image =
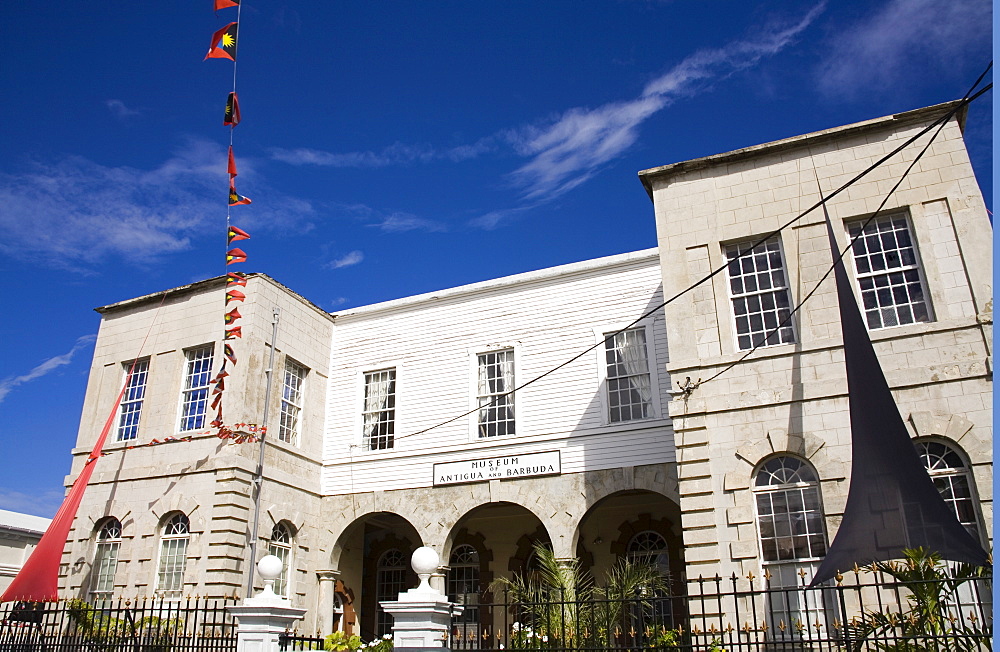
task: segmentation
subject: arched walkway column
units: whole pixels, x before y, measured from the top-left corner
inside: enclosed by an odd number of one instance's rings
[[[320,634],[324,635],[333,632],[333,615],[335,604],[335,585],[340,570],[334,569],[316,571],[319,585],[318,596],[318,609],[317,628]]]

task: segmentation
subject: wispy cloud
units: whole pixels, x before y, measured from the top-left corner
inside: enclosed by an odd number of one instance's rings
[[[139,111],[128,108],[121,100],[115,99],[110,99],[104,102],[108,109],[118,118],[125,118],[139,114]]]
[[[712,80],[720,79],[757,64],[762,58],[776,54],[793,42],[815,19],[825,6],[820,3],[794,24],[764,29],[752,38],[731,43],[719,49],[704,50],[694,53],[648,84],[638,98],[606,104],[596,108],[572,108],[547,125],[530,127],[509,133],[509,138],[521,154],[532,157],[530,161],[513,172],[512,179],[528,199],[553,198],[583,183],[604,165],[619,156],[637,141],[641,124],[682,96],[692,93]]]
[[[52,518],[64,500],[64,491],[55,489],[49,490],[39,493],[26,493],[10,488],[0,487],[0,509],[18,512],[46,518]]]
[[[349,252],[345,255],[326,264],[325,267],[332,269],[338,269],[355,265],[363,261],[364,255],[362,251],[357,250]]]
[[[26,373],[21,375],[0,379],[0,402],[16,387],[40,378],[62,367],[71,363],[75,355],[82,349],[93,343],[96,339],[96,335],[91,334],[79,337],[72,348],[66,353],[49,358]]]
[[[190,247],[190,239],[205,232],[205,225],[218,218],[225,182],[225,153],[217,143],[189,140],[159,166],[149,170],[106,166],[76,155],[49,162],[36,161],[20,172],[0,174],[0,255],[37,262],[49,266],[84,272],[108,258],[144,264]],[[268,204],[241,212],[242,226],[283,230],[307,228],[316,211],[309,202],[270,191]],[[264,187],[251,158],[240,160],[241,178],[251,178],[259,192]]]
[[[381,221],[370,224],[369,226],[375,227],[384,232],[393,233],[421,230],[439,232],[447,230],[442,222],[418,217],[408,213],[396,212],[382,218]]]
[[[295,165],[308,165],[344,168],[379,168],[396,165],[444,160],[454,162],[459,162],[475,158],[496,148],[495,138],[489,137],[469,145],[463,145],[446,148],[435,148],[427,144],[411,145],[397,142],[377,152],[372,151],[336,153],[306,148],[287,149],[275,148],[270,150],[272,159]]]
[[[520,214],[531,211],[538,206],[538,202],[533,204],[512,208],[495,210],[476,217],[468,221],[469,226],[486,230],[493,230],[502,224],[511,220]]]
[[[968,61],[983,67],[989,59],[992,19],[991,0],[893,0],[879,4],[879,9],[832,35],[825,49],[826,53],[816,76],[820,90],[829,96],[854,97],[875,92],[896,95],[901,89],[922,82],[914,73],[924,76],[960,65],[976,52],[982,53],[983,61]]]

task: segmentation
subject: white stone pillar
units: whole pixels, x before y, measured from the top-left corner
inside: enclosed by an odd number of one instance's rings
[[[282,568],[282,560],[269,554],[260,560],[257,566],[260,576],[264,581],[264,590],[255,597],[245,599],[241,605],[227,607],[228,611],[237,619],[237,652],[279,652],[279,636],[291,628],[292,624],[303,617],[307,610],[292,607],[289,600],[273,593],[273,581],[280,575]]]
[[[340,571],[334,569],[316,571],[319,584],[318,601],[317,629],[320,635],[325,636],[333,632],[333,612],[335,604],[335,584]]]
[[[429,585],[429,578],[438,570],[439,556],[432,548],[422,547],[414,551],[410,563],[420,579],[418,587],[400,593],[397,601],[380,602],[382,608],[394,618],[393,631],[394,650],[399,651],[415,652],[419,651],[438,652],[447,647],[452,615],[460,615],[464,608],[448,601],[447,596]]]

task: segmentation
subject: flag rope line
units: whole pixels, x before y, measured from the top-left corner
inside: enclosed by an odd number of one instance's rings
[[[495,395],[488,403],[471,409],[451,418],[420,430],[393,438],[396,441],[422,434],[451,423],[483,409],[496,406],[500,400],[510,396],[576,361],[640,322],[652,316],[657,312],[677,299],[715,277],[727,268],[731,262],[741,259],[753,253],[756,248],[843,192],[936,127],[945,125],[960,110],[992,88],[992,82],[973,95],[971,94],[993,66],[992,60],[987,67],[954,108],[946,114],[936,120],[841,186],[775,230],[761,237],[748,249],[737,257],[707,274],[700,279],[643,314],[624,327],[612,333],[564,362],[502,394]]]

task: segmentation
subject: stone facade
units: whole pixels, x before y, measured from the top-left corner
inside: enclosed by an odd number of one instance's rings
[[[827,535],[832,540],[844,508],[850,476],[850,433],[839,316],[833,278],[824,281],[793,318],[793,341],[760,348],[744,361],[734,319],[730,274],[725,270],[665,307],[671,358],[667,368],[672,377],[707,380],[683,400],[670,403],[677,448],[685,554],[689,571],[759,576],[769,563],[761,557],[751,485],[762,462],[778,455],[807,461],[818,475]],[[849,246],[846,225],[876,212],[905,216],[918,251],[920,272],[932,311],[929,320],[869,331],[897,404],[914,437],[944,443],[959,453],[974,481],[972,489],[984,545],[992,525],[991,339],[992,335],[991,226],[963,144],[960,115],[949,120],[895,192],[888,194],[934,133],[924,136],[827,202],[840,248]],[[759,239],[788,224],[777,237],[793,305],[813,290],[833,263],[822,208],[793,219],[835,191],[955,106],[943,105],[640,172],[655,207],[665,296],[676,294],[725,264],[727,245]],[[850,252],[844,262],[853,271]]]

